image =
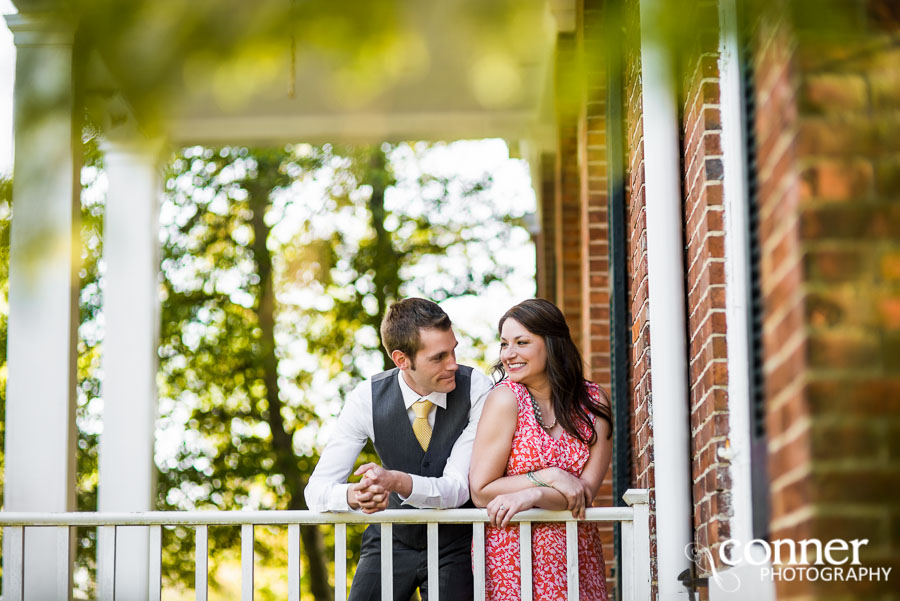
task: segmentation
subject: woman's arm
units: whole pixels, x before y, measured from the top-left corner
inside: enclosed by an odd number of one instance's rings
[[[485,507],[498,493],[511,491],[497,491],[494,482],[504,477],[511,449],[512,440],[517,422],[517,403],[514,393],[506,386],[498,386],[489,393],[485,401],[472,449],[472,459],[469,474],[470,495],[474,504],[479,507]],[[525,487],[520,486],[517,490]]]
[[[594,425],[597,439],[591,449],[589,458],[579,478],[584,482],[589,501],[593,500],[596,496],[608,470],[612,453],[612,439],[607,437],[610,433],[610,425],[605,419],[595,418]]]
[[[496,496],[537,488],[525,475],[504,476],[517,420],[518,409],[515,394],[507,386],[499,386],[490,393],[486,400],[474,443],[469,478],[471,499],[477,507],[486,507]],[[583,509],[590,500],[583,481],[560,468],[550,467],[535,472],[537,478],[547,484],[540,493],[538,507],[549,509],[570,509],[576,517],[583,516]],[[565,503],[560,503],[560,495]]]
[[[549,487],[537,487],[524,476],[504,476],[508,462],[518,413],[515,395],[508,387],[501,386],[494,389],[487,397],[473,446],[473,456],[469,476],[471,497],[476,506],[487,507],[493,525],[498,525],[505,516],[506,522],[519,511],[533,507],[557,510],[569,509],[569,501],[561,492]],[[504,515],[497,516],[500,506]]]

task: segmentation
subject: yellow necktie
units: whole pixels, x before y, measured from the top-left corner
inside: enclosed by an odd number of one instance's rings
[[[423,450],[427,451],[432,434],[432,429],[427,418],[432,405],[430,401],[424,399],[415,402],[412,406],[415,414],[415,418],[412,425],[414,433]]]

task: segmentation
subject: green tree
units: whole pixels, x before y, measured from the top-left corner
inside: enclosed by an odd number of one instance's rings
[[[160,468],[160,505],[172,508],[212,506],[223,509],[251,506],[268,509],[304,509],[302,490],[318,458],[312,443],[321,421],[339,408],[333,401],[370,371],[389,365],[389,358],[380,349],[376,328],[388,303],[412,291],[438,299],[478,293],[510,272],[510,267],[472,259],[491,255],[493,247],[507,243],[518,216],[496,215],[489,201],[490,177],[472,181],[422,174],[398,183],[390,159],[400,151],[416,156],[412,147],[318,148],[300,144],[286,151],[238,148],[188,148],[174,162],[167,180],[168,198],[164,208],[163,299],[161,347],[161,409],[173,428],[185,423],[189,431],[175,457]],[[301,530],[312,594],[318,599],[329,598],[326,540],[316,527]],[[192,558],[174,537],[165,548],[182,575],[192,573]],[[213,550],[236,544],[235,528],[210,533]],[[423,266],[431,274],[427,281],[415,275]]]

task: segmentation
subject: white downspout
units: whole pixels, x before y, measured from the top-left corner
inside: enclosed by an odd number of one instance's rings
[[[654,440],[657,558],[658,598],[662,601],[688,600],[688,592],[677,578],[690,565],[684,549],[692,540],[690,436],[684,270],[683,216],[681,192],[681,169],[678,114],[671,54],[661,39],[659,17],[663,4],[660,0],[640,0],[644,171],[649,300],[650,346],[652,393],[650,408]]]

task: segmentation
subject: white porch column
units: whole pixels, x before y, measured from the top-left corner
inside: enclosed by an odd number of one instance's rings
[[[692,524],[689,405],[686,313],[685,309],[683,219],[681,188],[681,161],[679,139],[679,123],[672,52],[662,37],[665,0],[640,0],[643,131],[645,181],[652,403],[651,410],[654,444],[658,589],[660,601],[687,600],[689,595],[677,576],[690,565],[684,549],[692,540]]]
[[[72,34],[39,12],[5,16],[18,50],[14,96],[14,135],[15,151],[13,196],[14,216],[11,228],[9,286],[8,370],[5,454],[5,511],[57,512],[75,510],[75,388],[78,275],[79,160],[73,149],[78,147],[79,134],[73,120]],[[70,560],[71,550],[58,552],[54,529],[27,529],[25,541],[25,598],[34,600],[69,599],[70,591],[57,591],[57,566]]]
[[[109,143],[104,146],[106,171],[109,184],[105,216],[103,257],[106,264],[104,298],[105,333],[103,343],[103,428],[99,445],[98,510],[102,512],[119,511],[147,511],[153,508],[155,473],[153,458],[157,398],[156,385],[159,309],[158,201],[162,176],[159,166],[157,147],[134,143]],[[116,539],[116,601],[147,599],[149,534],[146,528],[119,528]]]

